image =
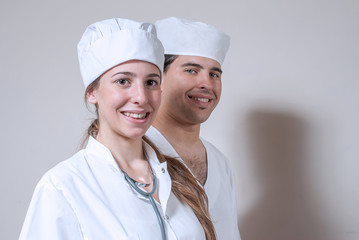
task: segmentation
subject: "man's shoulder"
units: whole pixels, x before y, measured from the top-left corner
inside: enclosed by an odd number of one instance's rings
[[[213,171],[213,167],[217,173],[221,172],[225,175],[232,175],[232,165],[230,161],[225,154],[221,151],[213,144],[207,140],[201,138],[201,140],[205,147],[207,152],[207,157],[209,164],[209,171]]]
[[[205,147],[207,151],[207,154],[211,154],[217,156],[218,158],[222,158],[228,160],[228,159],[225,154],[221,151],[213,144],[207,140],[201,137],[200,138]]]

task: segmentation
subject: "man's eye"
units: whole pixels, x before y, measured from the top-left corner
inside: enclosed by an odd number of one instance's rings
[[[146,84],[149,86],[157,86],[158,84],[159,83],[155,80],[147,80]]]
[[[219,74],[215,73],[210,73],[210,76],[215,78],[219,78]]]
[[[186,69],[185,71],[191,74],[195,74],[197,72],[195,70],[191,69]]]

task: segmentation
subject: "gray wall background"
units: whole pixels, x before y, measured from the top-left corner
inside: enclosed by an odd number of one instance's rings
[[[93,22],[113,17],[130,18],[141,21],[154,21],[162,17],[177,16],[206,22],[221,28],[231,36],[231,47],[224,64],[223,91],[221,102],[209,120],[202,128],[202,135],[217,145],[231,160],[236,176],[238,192],[238,216],[240,229],[243,240],[359,240],[359,126],[359,2],[355,0],[232,0],[212,1],[208,0],[108,1],[62,1],[42,0],[24,1],[15,0],[0,2],[0,27],[1,31],[0,58],[1,78],[0,82],[1,114],[0,122],[2,127],[0,173],[0,239],[17,239],[34,187],[44,172],[59,162],[69,157],[77,151],[84,132],[92,116],[86,108],[83,99],[84,90],[80,76],[76,52],[76,45],[86,27]]]

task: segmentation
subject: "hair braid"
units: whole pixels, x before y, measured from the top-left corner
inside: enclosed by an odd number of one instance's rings
[[[207,240],[216,240],[216,236],[213,223],[209,215],[208,208],[208,199],[206,194],[203,188],[186,166],[179,160],[175,158],[169,157],[162,154],[160,152],[157,148],[148,138],[144,136],[143,138],[145,142],[149,144],[155,151],[158,158],[161,163],[167,161],[167,165],[168,171],[172,181],[172,191],[177,198],[181,201],[189,205],[197,217],[204,230],[205,234]]]

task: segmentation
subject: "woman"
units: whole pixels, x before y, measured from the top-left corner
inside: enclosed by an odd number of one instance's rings
[[[117,18],[94,23],[88,27],[78,45],[78,50],[81,73],[86,89],[85,96],[88,102],[95,105],[98,118],[90,125],[87,146],[69,159],[59,164],[45,174],[36,187],[19,239],[53,240],[60,239],[84,239],[88,240],[135,239],[215,239],[214,229],[207,210],[207,198],[203,190],[186,167],[178,160],[165,157],[143,136],[153,121],[160,104],[161,91],[160,86],[164,57],[163,48],[156,36],[155,28],[152,24]]]

